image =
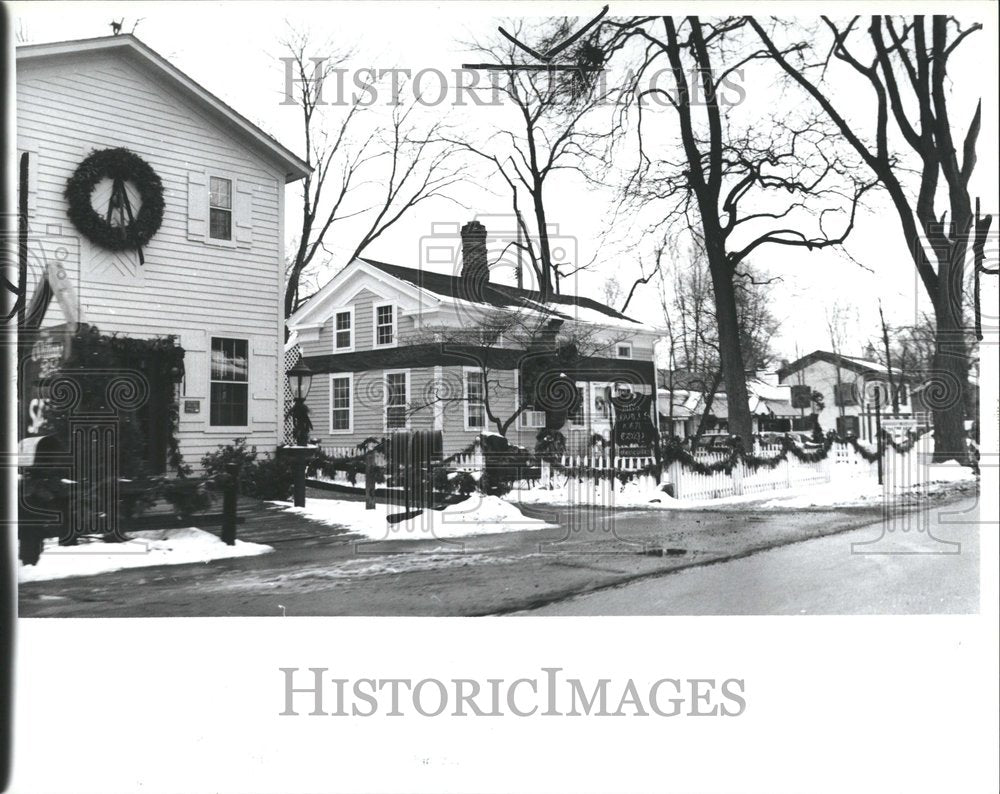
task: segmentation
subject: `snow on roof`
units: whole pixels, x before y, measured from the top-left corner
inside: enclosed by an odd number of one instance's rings
[[[817,362],[822,361],[864,375],[872,373],[886,375],[889,371],[885,365],[858,357],[844,355],[827,351],[817,350],[779,369],[778,374],[780,379],[785,379],[790,375],[806,368]],[[899,375],[903,374],[894,367],[892,371],[893,375]]]

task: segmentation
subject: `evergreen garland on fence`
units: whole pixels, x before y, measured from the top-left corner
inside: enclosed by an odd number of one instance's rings
[[[665,468],[676,462],[688,470],[703,475],[722,473],[730,475],[735,467],[742,462],[750,471],[772,470],[792,456],[802,463],[811,464],[820,462],[828,457],[834,444],[847,444],[866,461],[874,464],[881,455],[863,445],[852,435],[844,437],[830,430],[816,449],[804,449],[788,437],[781,437],[782,452],[772,457],[761,456],[745,451],[738,438],[734,438],[734,447],[723,459],[706,463],[698,459],[675,437],[661,445],[661,460],[633,469],[600,468],[589,465],[564,465],[561,460],[562,456],[554,451],[536,451],[537,460],[546,462],[552,470],[569,478],[599,481],[617,479],[622,485],[639,477],[657,475]],[[357,474],[365,471],[365,454],[342,458],[334,458],[321,453],[310,464],[310,472],[318,471],[328,475],[336,471],[347,471],[349,482],[354,483]],[[903,455],[910,452],[920,438],[929,431],[918,432],[908,431],[905,441],[897,442],[890,432],[883,430],[882,457],[891,449]],[[482,440],[477,439],[461,450],[441,460],[441,466],[446,467],[461,457],[473,454]],[[356,447],[362,450],[383,451],[387,442],[373,437],[362,442]],[[381,467],[375,467],[379,483],[384,480],[385,472]]]
[[[772,457],[759,456],[746,452],[736,438],[732,451],[722,460],[706,463],[699,460],[676,439],[663,446],[663,465],[679,462],[688,470],[705,475],[723,472],[728,475],[741,460],[752,472],[762,469],[771,470],[792,455],[800,462],[810,464],[820,462],[828,457],[834,443],[847,444],[867,462],[874,463],[879,459],[880,453],[869,449],[863,445],[852,435],[843,437],[832,431],[824,437],[821,445],[814,450],[802,449],[790,437],[781,438],[782,453]],[[882,430],[884,444],[880,456],[885,456],[890,448],[903,455],[912,450],[917,442],[925,433],[908,432],[906,440],[898,443],[888,431]]]

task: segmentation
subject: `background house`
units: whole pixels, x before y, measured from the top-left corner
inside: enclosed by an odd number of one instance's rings
[[[911,419],[917,424],[926,424],[927,415],[914,413],[910,398],[910,386],[905,374],[894,369],[890,372],[884,365],[858,358],[818,350],[782,367],[778,373],[781,384],[792,386],[806,386],[822,395],[822,407],[814,405],[823,431],[834,429],[841,433],[853,433],[865,441],[875,438],[875,401],[877,392],[881,404],[880,408],[883,418],[892,418],[893,405],[890,393],[890,378],[898,393],[899,417]]]
[[[728,431],[728,400],[722,382],[711,399],[704,389],[703,379],[682,371],[660,371],[661,386],[658,392],[658,409],[661,429],[666,433],[685,439],[695,435],[703,417],[706,417],[704,433],[723,433]],[[790,400],[790,386],[777,384],[777,373],[755,372],[747,376],[748,403],[752,418],[753,433],[772,432],[785,432],[792,429],[799,412],[792,408]]]
[[[170,335],[184,350],[184,377],[178,392],[173,384],[151,383],[151,402],[139,412],[150,433],[149,464],[154,471],[163,468],[162,434],[170,425],[159,406],[178,400],[180,452],[196,468],[201,455],[242,435],[263,449],[276,447],[282,425],[284,228],[284,185],[308,174],[308,165],[133,36],[121,36],[19,47],[17,51],[17,146],[29,226],[29,298],[47,276],[63,285],[44,318],[44,326],[84,321],[104,333],[144,339]],[[162,182],[164,203],[163,224],[141,252],[105,250],[80,233],[67,216],[66,182],[92,151],[124,147],[147,162]],[[94,189],[92,205],[101,216],[109,204],[113,184],[107,178]],[[139,212],[141,201],[133,183],[124,183],[133,210]]]
[[[542,350],[546,333],[584,338],[569,373],[577,391],[562,428],[571,451],[589,451],[594,433],[608,437],[613,409],[608,398],[613,383],[625,381],[652,394],[655,384],[653,349],[659,331],[588,298],[556,293],[544,302],[538,292],[490,281],[482,225],[474,221],[462,228],[462,256],[459,276],[356,258],[289,319],[305,361],[315,374],[308,398],[315,434],[324,446],[347,447],[394,430],[442,430],[445,455],[466,448],[480,433],[499,431],[487,416],[486,402],[497,417],[510,418],[521,404],[523,368],[536,352],[525,348],[525,329],[543,329],[534,339]],[[532,449],[546,421],[545,412],[528,405],[506,431],[507,439]],[[519,326],[494,336],[488,332],[497,319],[513,317]]]

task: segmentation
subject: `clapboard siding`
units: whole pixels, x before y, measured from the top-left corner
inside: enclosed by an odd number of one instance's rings
[[[146,338],[168,334],[178,336],[186,351],[184,398],[200,400],[200,413],[180,415],[180,445],[186,461],[197,468],[202,455],[243,435],[263,450],[273,450],[279,441],[282,328],[284,169],[260,156],[230,129],[207,115],[190,97],[126,55],[97,52],[20,63],[17,81],[18,135],[37,149],[35,212],[31,218],[34,249],[47,253],[61,235],[73,241],[71,256],[63,263],[69,278],[76,284],[83,320],[106,332]],[[110,253],[80,238],[68,220],[63,193],[68,177],[92,150],[125,146],[149,162],[164,183],[165,212],[160,230],[143,250],[146,264],[139,266],[134,252]],[[188,228],[189,175],[192,171],[232,178],[251,192],[252,243],[225,245],[190,238]],[[249,426],[242,428],[209,427],[209,349],[213,335],[251,339]],[[54,301],[45,322],[52,325],[64,320]],[[30,281],[37,283],[40,266],[34,267]]]

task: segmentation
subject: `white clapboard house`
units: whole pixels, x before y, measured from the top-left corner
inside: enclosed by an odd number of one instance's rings
[[[286,184],[303,178],[310,169],[305,162],[132,35],[18,47],[16,55],[16,108],[20,206],[26,211],[31,253],[28,264],[29,292],[47,275],[58,288],[42,327],[72,322],[90,324],[102,333],[145,338],[172,336],[185,352],[183,381],[172,396],[180,408],[178,440],[185,460],[196,467],[201,456],[240,435],[271,451],[282,441],[284,222]],[[67,181],[93,152],[123,147],[147,163],[162,182],[163,210],[161,226],[140,251],[109,251],[81,232],[68,217]],[[103,215],[113,192],[111,179],[103,179],[92,192],[93,210]],[[123,183],[132,212],[139,213],[142,201],[135,184]],[[146,412],[151,434],[164,433],[165,417]],[[162,444],[152,443],[152,455],[163,456]]]
[[[891,419],[893,411],[890,386],[896,390],[898,402],[898,417],[912,421],[913,426],[926,425],[928,417],[920,412],[915,413],[910,396],[910,383],[906,374],[893,368],[891,372],[880,363],[826,351],[817,350],[782,367],[778,372],[781,385],[807,387],[812,392],[822,395],[822,404],[814,403],[810,410],[816,413],[821,427],[824,431],[835,430],[843,434],[852,434],[864,440],[873,440],[876,436],[876,396],[880,402],[878,409],[883,419]]]
[[[461,228],[461,259],[452,259],[451,272],[391,264],[365,258],[354,259],[289,319],[303,358],[314,373],[308,398],[314,434],[323,446],[346,448],[393,431],[442,430],[444,455],[465,449],[482,433],[498,433],[498,427],[487,416],[485,399],[494,415],[504,419],[515,415],[524,394],[518,382],[526,356],[523,333],[500,337],[485,354],[478,330],[498,312],[518,312],[529,329],[534,321],[558,327],[565,338],[586,339],[578,353],[586,359],[573,369],[577,397],[561,430],[573,455],[589,452],[595,433],[608,438],[614,408],[608,390],[627,382],[655,394],[656,377],[652,351],[661,331],[589,298],[557,293],[544,302],[537,291],[493,281],[487,261],[487,229],[476,220]],[[533,450],[547,416],[534,405],[526,405],[506,433],[508,440]]]

